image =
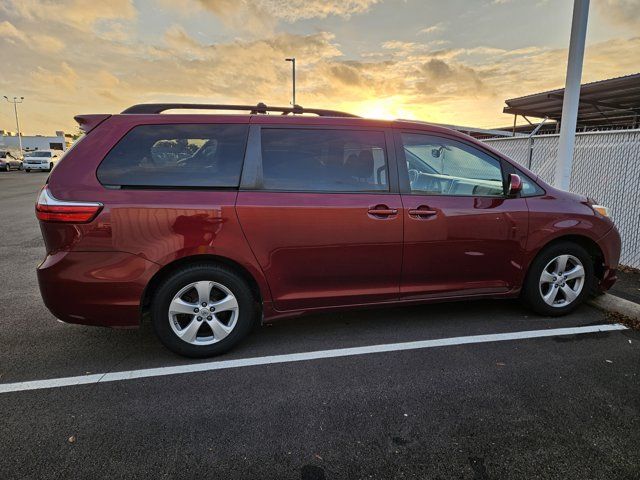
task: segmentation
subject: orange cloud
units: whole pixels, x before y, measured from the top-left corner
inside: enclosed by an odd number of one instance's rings
[[[318,18],[325,18],[329,16],[336,16],[347,17],[351,15],[363,13],[381,0],[249,0],[197,0],[200,4],[217,15],[224,17],[242,14],[248,15],[254,12],[265,14],[287,21],[296,21],[301,19]]]
[[[130,1],[112,0],[122,11],[98,5],[92,10],[50,21],[41,20],[42,12],[29,9],[40,2],[10,0],[0,6],[0,12],[11,10],[10,19],[0,22],[0,41],[10,48],[0,48],[0,63],[12,67],[4,70],[0,83],[8,93],[26,96],[22,109],[27,131],[40,133],[61,128],[69,131],[74,127],[73,114],[105,111],[116,112],[133,103],[178,100],[195,102],[288,104],[290,97],[290,66],[283,59],[294,54],[298,59],[298,100],[302,105],[343,109],[376,116],[394,116],[489,127],[508,123],[510,119],[501,113],[504,99],[563,86],[567,51],[535,44],[514,48],[498,48],[478,42],[469,48],[448,46],[446,38],[417,37],[415,27],[409,35],[395,37],[390,34],[368,44],[344,45],[345,38],[320,28],[305,34],[265,29],[230,37],[204,35],[174,13],[167,17],[174,23],[165,32],[143,42],[133,20],[137,12]],[[640,37],[613,38],[587,45],[583,81],[590,81],[637,72]],[[330,1],[320,10],[316,2],[294,15],[354,15],[374,2],[347,2],[340,6]],[[269,15],[280,22],[288,22],[278,10],[284,2],[257,2],[271,9]],[[219,15],[245,15],[233,2],[221,3]],[[12,122],[7,109],[0,109],[0,128]],[[211,11],[199,6],[201,14],[211,16]],[[82,17],[87,24],[74,28]],[[64,0],[67,6],[80,0]],[[14,7],[18,2],[23,6],[19,12]],[[61,29],[61,21],[71,27]]]
[[[65,45],[63,41],[58,38],[49,35],[37,34],[26,35],[23,31],[17,29],[13,24],[8,21],[0,22],[0,41],[4,40],[4,41],[15,44],[19,43],[36,50],[46,53],[57,53],[64,49]]]
[[[344,18],[363,13],[382,0],[185,0],[179,4],[171,0],[160,0],[165,7],[173,9],[184,16],[195,15],[204,10],[212,13],[229,26],[243,31],[252,33],[270,31],[274,29],[278,21],[291,22],[307,19],[322,19],[334,16]]]
[[[118,19],[134,19],[137,13],[132,0],[112,0],[104,1],[82,0],[59,0],[55,2],[44,0],[4,0],[0,8],[10,15],[29,20],[40,20],[55,23],[62,23],[83,30],[88,30],[98,21]]]
[[[76,88],[79,77],[78,73],[66,62],[62,62],[59,69],[54,71],[39,67],[38,67],[32,72],[31,77],[36,84],[41,83],[49,86],[53,86],[57,89],[61,89],[67,92],[74,92]]]

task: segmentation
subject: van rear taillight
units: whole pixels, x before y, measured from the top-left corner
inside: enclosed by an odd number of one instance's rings
[[[98,202],[85,202],[65,201],[59,200],[52,196],[46,184],[41,191],[36,204],[36,215],[39,220],[47,222],[70,223],[87,223],[93,220],[104,206]]]

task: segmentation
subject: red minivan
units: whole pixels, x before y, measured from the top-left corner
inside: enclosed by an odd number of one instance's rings
[[[419,122],[369,120],[330,110],[222,105],[148,104],[134,106],[117,115],[84,115],[75,117],[86,134],[56,166],[39,196],[36,209],[48,254],[37,270],[42,297],[53,314],[64,322],[115,327],[135,327],[148,315],[162,344],[181,355],[204,357],[225,352],[243,338],[255,323],[312,312],[377,305],[406,304],[473,298],[521,298],[534,312],[552,316],[569,313],[594,291],[607,289],[615,282],[621,238],[604,207],[585,197],[555,189],[521,166],[473,138],[451,130]],[[245,114],[161,114],[172,109],[241,111]]]

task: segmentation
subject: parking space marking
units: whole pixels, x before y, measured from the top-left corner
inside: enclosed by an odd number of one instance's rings
[[[603,324],[598,325],[505,333],[467,336],[397,343],[335,349],[228,360],[222,360],[200,363],[97,374],[0,384],[0,393],[4,393],[54,388],[156,377],[261,365],[285,363],[398,351],[416,350],[439,347],[526,339],[557,336],[575,335],[628,329],[622,324]]]

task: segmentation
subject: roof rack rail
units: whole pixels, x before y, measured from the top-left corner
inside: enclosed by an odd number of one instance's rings
[[[246,105],[205,104],[179,103],[150,103],[148,104],[140,104],[134,105],[124,110],[121,114],[158,114],[167,110],[177,109],[210,110],[229,110],[248,111],[252,114],[265,114],[268,112],[279,112],[283,115],[294,114],[302,114],[306,113],[315,114],[319,116],[334,117],[351,117],[358,118],[358,116],[349,113],[332,110],[308,108],[304,108],[298,104],[291,107],[278,107],[268,106],[262,102],[252,106]]]

